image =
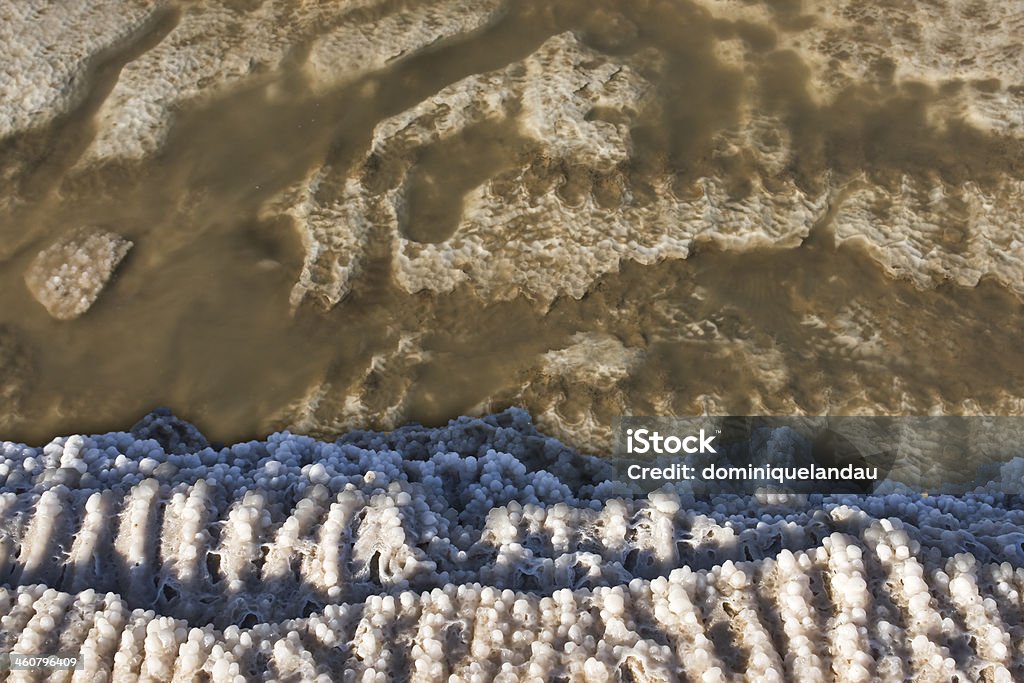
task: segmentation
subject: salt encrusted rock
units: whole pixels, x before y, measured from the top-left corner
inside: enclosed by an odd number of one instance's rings
[[[1024,513],[1018,505],[1024,459],[1006,463],[998,481],[965,497],[888,495],[800,496],[771,501],[729,496],[695,500],[666,489],[632,500],[608,496],[608,463],[576,453],[534,431],[525,412],[513,410],[483,419],[462,418],[436,430],[411,425],[388,434],[356,431],[330,444],[284,433],[227,448],[165,451],[160,442],[126,433],[59,438],[42,448],[0,443],[0,652],[82,653],[86,665],[70,681],[106,679],[364,681],[673,680],[842,681],[1018,680],[1024,673]],[[77,484],[59,483],[49,474],[61,468],[82,473]],[[175,418],[160,412],[148,423],[167,424]]]
[[[82,228],[62,238],[38,254],[25,274],[25,281],[29,290],[54,318],[67,320],[79,317],[92,306],[122,260],[133,246],[132,242],[114,233],[103,230]]]

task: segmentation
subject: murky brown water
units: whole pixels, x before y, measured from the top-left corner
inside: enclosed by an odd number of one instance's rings
[[[749,193],[751,173],[817,192],[826,174],[896,187],[903,174],[988,188],[1008,174],[1020,177],[1024,146],[951,119],[935,124],[928,111],[973,83],[911,84],[892,82],[890,65],[880,62],[876,81],[847,89],[831,104],[818,106],[808,91],[808,69],[794,53],[776,50],[776,31],[800,31],[800,12],[779,10],[778,26],[725,22],[686,2],[517,3],[497,24],[481,33],[404,58],[382,72],[330,92],[313,93],[296,66],[181,113],[163,151],[145,162],[71,169],[93,134],[92,118],[123,65],[174,30],[175,14],[155,23],[150,34],[97,68],[93,96],[51,127],[5,141],[2,161],[9,207],[0,218],[0,360],[3,437],[39,443],[57,434],[123,428],[156,405],[169,405],[216,440],[252,438],[287,424],[330,431],[350,425],[382,426],[409,418],[435,424],[460,414],[516,403],[562,418],[566,436],[588,415],[605,425],[617,414],[693,413],[709,408],[734,412],[924,412],[937,406],[995,412],[1013,410],[1024,383],[1024,352],[1017,340],[1024,320],[1022,303],[995,283],[922,291],[884,276],[881,267],[853,244],[835,248],[827,217],[798,248],[733,252],[707,247],[687,259],[644,266],[633,263],[600,278],[583,299],[559,298],[548,308],[524,299],[484,303],[463,287],[449,294],[407,293],[393,281],[390,245],[374,243],[350,294],[329,312],[308,304],[291,313],[288,296],[302,263],[302,245],[287,219],[260,219],[263,203],[325,161],[367,175],[376,170],[358,166],[376,125],[463,77],[506,66],[529,55],[549,36],[571,28],[591,47],[611,55],[650,52],[657,103],[632,123],[633,155],[619,167],[638,202],[654,176],[671,174],[681,196],[705,176],[722,177],[737,200]],[[411,164],[405,237],[430,244],[455,234],[466,193],[529,158],[570,204],[578,193],[615,195],[592,171],[544,158],[544,150],[509,126],[487,124],[389,163]],[[136,244],[90,312],[75,321],[57,322],[32,298],[21,279],[33,256],[59,236],[83,224],[105,225]],[[601,334],[643,354],[612,390],[558,379],[543,368],[543,354],[571,346],[581,333]],[[751,96],[785,124],[796,160],[782,171],[764,171],[750,154],[715,154],[715,133],[740,122]],[[738,36],[764,57],[753,74],[718,60],[715,43]],[[317,406],[297,408],[318,386],[323,394]],[[363,403],[356,413],[344,406],[353,396]]]

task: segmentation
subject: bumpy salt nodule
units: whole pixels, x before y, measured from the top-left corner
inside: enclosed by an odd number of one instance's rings
[[[32,294],[54,318],[61,320],[73,319],[82,315],[92,306],[120,263],[133,246],[132,242],[114,233],[99,229],[81,228],[43,250],[38,254],[25,274],[25,283]]]
[[[577,453],[535,430],[527,413],[514,409],[482,419],[460,418],[439,429],[409,426],[387,433],[354,431],[331,443],[285,433],[216,450],[191,426],[162,411],[150,415],[129,432],[59,438],[42,448],[0,443],[0,652],[82,652],[86,665],[65,680],[192,680],[203,672],[213,680],[612,681],[698,680],[1012,680],[1024,674],[1021,592],[1024,588],[1024,511],[1005,483],[1021,481],[1024,459],[1004,464],[1000,481],[965,496],[727,496],[698,500],[664,489],[636,499],[615,498],[608,462]]]

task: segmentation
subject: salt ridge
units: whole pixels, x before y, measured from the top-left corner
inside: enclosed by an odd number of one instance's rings
[[[190,680],[204,671],[214,681],[271,680],[421,681],[674,680],[684,670],[689,680],[1011,680],[1024,674],[1024,630],[1020,595],[1024,587],[1024,515],[1018,495],[1024,460],[1006,462],[994,483],[963,497],[910,495],[721,497],[700,500],[664,489],[637,499],[616,498],[607,461],[582,455],[537,432],[525,411],[514,409],[481,419],[460,418],[437,430],[412,425],[386,433],[354,431],[331,443],[284,433],[215,450],[192,425],[156,412],[127,432],[59,438],[39,449],[8,442],[0,444],[0,627],[0,652],[83,652],[87,665],[61,680]]]

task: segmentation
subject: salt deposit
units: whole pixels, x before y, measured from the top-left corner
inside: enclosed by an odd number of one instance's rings
[[[676,160],[676,168],[660,168],[637,149],[636,131],[664,113],[663,82],[672,68],[664,52],[593,49],[600,39],[574,31],[552,36],[527,57],[496,71],[466,77],[377,125],[361,163],[319,167],[267,207],[294,218],[306,249],[306,262],[293,294],[293,305],[309,295],[330,308],[349,291],[369,243],[385,239],[393,253],[393,277],[405,290],[447,292],[464,285],[488,301],[526,295],[546,304],[561,294],[580,298],[602,274],[616,271],[624,259],[646,264],[687,256],[706,245],[743,251],[797,246],[833,207],[836,241],[857,240],[892,274],[928,288],[948,279],[969,287],[988,275],[1020,295],[1024,258],[1013,230],[1021,223],[1019,182],[1000,158],[1015,159],[1022,137],[1021,96],[1017,81],[1024,55],[1007,32],[990,35],[985,27],[1022,25],[1020,10],[982,3],[970,11],[917,7],[902,9],[809,3],[793,17],[764,3],[703,2],[711,16],[735,22],[740,39],[716,42],[723,90],[731,77],[744,86],[728,121],[711,130],[690,129],[681,134],[709,137],[703,160]],[[416,158],[434,149],[487,156],[488,148],[461,139],[483,129],[504,144],[504,158],[469,182],[453,215],[437,218],[418,200],[417,183],[442,185],[446,181],[418,168]],[[893,131],[882,152],[829,153],[816,151],[830,127],[843,128],[844,116],[873,130],[885,124]],[[915,157],[939,154],[945,139],[975,139],[976,158],[920,164]],[[919,116],[916,132],[934,126],[934,134],[920,140],[890,117],[889,108],[904,108],[903,125]],[[743,191],[736,193],[732,167],[744,168]],[[759,27],[764,46],[742,31]],[[884,176],[902,171],[902,181],[894,185]],[[597,21],[627,20],[611,11]],[[981,188],[975,176],[986,176],[989,187]]]
[[[206,0],[81,1],[7,0],[0,4],[0,136],[7,152],[0,159],[0,324],[15,328],[19,353],[1,341],[0,419],[18,439],[37,440],[70,430],[122,423],[170,395],[184,409],[210,410],[209,433],[222,441],[290,426],[327,435],[363,424],[380,428],[525,405],[548,432],[580,448],[604,449],[616,414],[925,414],[929,413],[1022,414],[1023,352],[1012,333],[1024,320],[1021,181],[1024,14],[1015,2],[860,3],[855,0],[617,2],[613,0],[340,0],[333,2]],[[105,225],[136,246],[112,288],[103,256],[91,268],[54,260],[28,292],[21,282],[39,252],[68,239],[81,225]],[[81,316],[57,334],[32,294],[58,315]],[[175,357],[174,375],[152,359]]]
[[[256,3],[208,2],[183,4],[174,27],[161,43],[127,65],[98,113],[96,137],[84,155],[83,163],[117,159],[141,159],[161,149],[178,110],[185,104],[207,99],[232,88],[291,67],[297,51],[309,50],[308,69],[318,87],[335,87],[381,68],[405,54],[486,25],[496,14],[497,2],[437,2],[411,12],[397,11],[376,0],[350,0],[339,3]]]
[[[0,325],[0,375],[4,378],[0,386],[0,401],[9,408],[0,415],[0,429],[17,417],[22,399],[29,389],[32,372],[31,356],[20,337],[16,328],[6,325]]]
[[[45,125],[61,114],[65,114],[84,99],[91,86],[90,71],[105,54],[121,51],[149,29],[166,3],[156,0],[73,0],[57,6],[47,0],[27,0],[23,2],[5,4],[0,23],[0,43],[5,46],[5,60],[0,76],[0,88],[4,93],[0,106],[0,137],[6,137],[17,131]]]
[[[461,418],[438,430],[410,426],[388,433],[355,431],[329,443],[287,433],[219,449],[206,446],[196,429],[165,412],[153,414],[130,432],[64,437],[39,448],[0,443],[0,573],[0,651],[83,652],[86,666],[61,680],[250,680],[582,681],[663,680],[781,680],[1013,680],[1024,675],[1024,552],[1024,513],[1018,505],[1022,459],[1005,464],[999,480],[964,497],[889,495],[826,497],[811,495],[773,501],[730,496],[698,500],[667,488],[636,499],[615,498],[607,462],[577,453],[534,429],[526,412],[512,410],[482,419]]]
[[[394,277],[405,290],[449,292],[464,283],[486,300],[505,299],[522,294],[546,303],[565,293],[579,299],[601,274],[616,271],[624,258],[649,265],[665,258],[685,258],[697,242],[733,249],[797,245],[827,208],[828,194],[803,192],[791,180],[769,190],[755,177],[755,189],[742,199],[732,197],[721,177],[701,177],[692,196],[679,197],[671,173],[637,179],[627,168],[634,153],[630,130],[655,103],[654,84],[641,75],[642,67],[588,48],[570,31],[550,38],[527,58],[498,71],[467,77],[406,111],[379,123],[355,178],[348,168],[324,167],[268,205],[268,212],[283,211],[297,223],[308,256],[292,298],[295,305],[309,294],[330,308],[349,291],[374,232],[392,244]],[[452,145],[474,129],[503,141],[505,161],[496,178],[484,177],[468,188],[451,226],[426,214],[431,212],[417,203],[415,183],[443,183],[431,175],[420,178],[410,160],[427,150]],[[722,146],[744,144],[766,169],[776,165],[779,150],[778,122],[755,119],[719,135]],[[763,133],[772,134],[775,144],[762,144]],[[485,150],[465,149],[461,153],[486,154]]]
[[[71,233],[38,253],[25,275],[25,282],[32,294],[55,319],[66,320],[76,318],[86,312],[94,303],[120,263],[133,246],[131,242],[112,232],[96,229],[84,228]]]

